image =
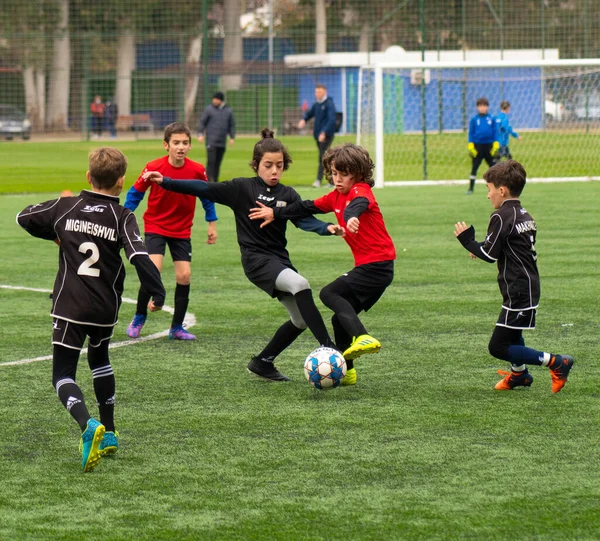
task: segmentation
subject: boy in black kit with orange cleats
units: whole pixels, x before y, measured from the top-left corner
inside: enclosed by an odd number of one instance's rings
[[[484,175],[488,190],[488,198],[496,210],[491,216],[485,241],[481,243],[475,242],[475,232],[473,226],[468,227],[464,221],[455,224],[454,234],[471,255],[490,263],[498,262],[498,281],[503,300],[501,312],[489,344],[489,352],[495,357],[511,363],[511,372],[499,371],[505,377],[495,385],[495,390],[511,390],[519,386],[530,387],[534,378],[528,371],[526,365],[546,366],[550,369],[553,393],[559,392],[564,386],[574,362],[571,356],[548,353],[525,347],[522,330],[535,328],[535,317],[540,295],[540,286],[535,246],[536,234],[536,223],[523,207],[518,199],[526,183],[526,172],[521,164],[512,159],[491,167]]]
[[[118,448],[118,435],[114,427],[115,378],[109,359],[109,344],[118,316],[125,275],[125,270],[120,254],[121,248],[135,267],[143,287],[151,297],[149,310],[160,310],[164,302],[165,292],[158,270],[149,258],[134,215],[118,203],[127,166],[126,158],[119,150],[112,148],[101,148],[90,152],[87,178],[92,190],[83,190],[79,195],[61,198],[29,206],[17,215],[17,223],[33,236],[56,242],[60,247],[58,273],[54,284],[52,313],[53,321],[53,357],[52,380],[60,401],[81,428],[80,448],[83,472],[88,472],[95,468],[102,456],[115,453]],[[77,364],[86,336],[88,340],[88,363],[92,372],[94,391],[99,406],[100,422],[90,416],[80,388],[76,383]]]

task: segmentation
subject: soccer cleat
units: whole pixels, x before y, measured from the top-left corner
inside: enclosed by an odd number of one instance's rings
[[[376,339],[367,334],[361,335],[355,338],[349,348],[344,351],[343,355],[346,360],[352,360],[362,355],[366,354],[377,353],[381,348],[380,342]]]
[[[465,195],[473,195],[474,191],[472,189],[468,189],[465,193]]]
[[[510,372],[502,370],[498,370],[498,374],[506,376],[494,386],[494,389],[503,391],[507,390],[511,390],[518,386],[529,387],[533,382],[533,378],[530,373],[526,370],[522,372],[515,372],[511,370]]]
[[[312,185],[313,188],[320,188],[321,186],[321,181],[319,180],[315,180],[315,181]]]
[[[118,432],[106,431],[102,440],[99,446],[100,453],[104,456],[110,455],[114,455],[117,451],[119,446],[118,441]]]
[[[357,379],[356,369],[352,367],[352,369],[347,370],[345,377],[341,380],[341,385],[344,386],[356,385]]]
[[[169,331],[169,339],[174,340],[195,340],[196,336],[190,333],[184,329],[182,325],[180,325],[175,327],[171,327]]]
[[[567,380],[570,371],[573,365],[574,361],[573,357],[566,355],[554,355],[551,359],[549,366],[552,380],[552,393],[558,393],[563,388]]]
[[[136,338],[140,336],[143,327],[146,321],[146,316],[139,314],[135,314],[134,318],[127,328],[126,335],[131,338]]]
[[[272,362],[265,361],[256,357],[253,357],[247,366],[248,371],[262,378],[272,381],[290,381],[290,378],[279,372]]]
[[[103,439],[105,432],[105,428],[101,423],[94,419],[89,419],[85,431],[82,433],[80,441],[80,450],[82,454],[82,466],[83,472],[90,472],[97,466],[102,456],[99,447]]]

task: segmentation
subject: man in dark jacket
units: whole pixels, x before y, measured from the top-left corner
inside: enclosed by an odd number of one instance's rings
[[[332,143],[335,131],[336,111],[332,98],[328,97],[326,87],[322,84],[317,84],[315,88],[315,94],[316,102],[304,113],[303,118],[298,125],[300,129],[304,128],[307,121],[314,117],[314,124],[313,135],[317,143],[319,151],[319,162],[317,174],[317,178],[313,184],[315,188],[320,187],[323,175],[323,166],[322,162],[323,156]]]
[[[198,142],[206,141],[207,159],[206,169],[209,182],[218,182],[220,168],[226,148],[227,134],[230,138],[229,143],[233,145],[235,137],[235,120],[231,108],[226,105],[225,100],[225,95],[221,92],[216,92],[212,99],[212,104],[205,109],[201,117],[198,129]]]

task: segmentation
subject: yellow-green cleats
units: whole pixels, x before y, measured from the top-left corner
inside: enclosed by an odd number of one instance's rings
[[[356,385],[357,379],[356,369],[352,367],[352,369],[347,370],[345,377],[341,380],[341,385],[344,386]]]
[[[362,355],[376,353],[381,349],[381,345],[379,341],[371,336],[366,334],[355,337],[349,348],[344,351],[343,355],[346,360],[352,360]]]

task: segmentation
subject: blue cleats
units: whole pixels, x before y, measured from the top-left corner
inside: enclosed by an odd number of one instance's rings
[[[105,427],[99,422],[92,418],[88,420],[86,430],[82,433],[80,443],[80,450],[82,454],[82,466],[83,472],[90,472],[97,466],[102,456],[99,448],[105,433]]]
[[[146,321],[146,316],[139,314],[135,314],[135,315],[132,321],[129,325],[126,330],[126,335],[131,338],[138,338],[144,325]]]
[[[98,449],[103,456],[114,455],[117,451],[119,446],[118,441],[118,432],[106,431]]]

